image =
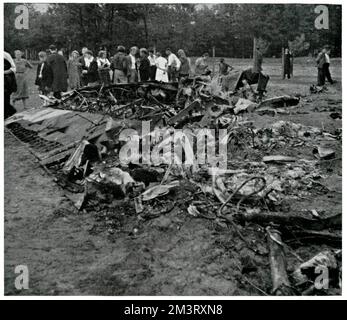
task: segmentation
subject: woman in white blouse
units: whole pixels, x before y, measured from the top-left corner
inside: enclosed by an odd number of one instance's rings
[[[168,78],[167,67],[167,63],[168,63],[166,58],[162,57],[160,52],[156,52],[156,55],[157,57],[155,61],[156,61],[156,68],[157,66],[155,80],[163,82],[169,82]]]

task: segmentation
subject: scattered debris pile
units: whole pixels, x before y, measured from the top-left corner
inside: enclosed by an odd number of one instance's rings
[[[321,168],[322,161],[334,161],[336,156],[335,149],[329,144],[341,140],[341,132],[330,133],[318,128],[305,126],[288,121],[278,121],[267,127],[257,128],[246,116],[251,112],[262,114],[292,107],[299,103],[299,98],[288,96],[277,97],[258,102],[245,98],[245,91],[233,93],[221,91],[218,83],[197,78],[186,80],[178,85],[153,82],[138,84],[114,85],[107,87],[84,88],[70,92],[60,101],[52,101],[51,107],[15,115],[6,122],[6,126],[17,138],[26,143],[48,171],[54,174],[55,181],[68,191],[68,195],[78,209],[94,212],[98,219],[107,219],[108,233],[114,233],[120,216],[129,215],[137,217],[138,223],[164,215],[177,208],[185,218],[198,218],[211,220],[222,226],[230,226],[243,241],[245,246],[256,254],[269,256],[273,285],[272,294],[281,295],[304,294],[323,294],[334,288],[341,288],[341,221],[341,208],[336,207],[336,212],[315,208],[315,198],[320,197],[323,203],[328,200],[329,187],[325,184],[330,175]],[[223,141],[227,147],[226,168],[216,166],[213,161],[197,162],[199,142],[197,130],[202,128],[225,129],[227,134],[210,143],[206,141],[206,148],[214,148]],[[295,253],[295,248],[318,242],[335,249],[319,253],[309,261],[305,262]],[[245,230],[245,225],[262,229],[268,249],[264,252],[257,243],[250,241]],[[296,272],[287,274],[286,257],[289,251],[297,258]],[[121,154],[129,140],[142,147],[140,154]],[[328,270],[328,278],[323,279],[323,286],[316,285],[314,275],[317,268]],[[172,152],[171,144],[185,145],[184,152],[176,159],[178,153]],[[307,158],[300,157],[297,151],[302,147],[312,149]],[[132,130],[138,132],[127,139],[121,139],[123,130]],[[144,150],[147,144],[151,161],[145,158]],[[156,151],[162,161],[153,161],[153,155]],[[149,131],[144,130],[143,121],[149,122]],[[48,143],[44,150],[40,146],[43,140]],[[177,135],[173,134],[176,129],[186,130]],[[160,130],[168,135],[157,136]]]

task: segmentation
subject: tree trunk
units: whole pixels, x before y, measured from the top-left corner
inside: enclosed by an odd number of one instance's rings
[[[145,42],[147,48],[149,43],[148,34],[148,28],[146,14],[144,14],[143,17],[144,26],[145,36]]]

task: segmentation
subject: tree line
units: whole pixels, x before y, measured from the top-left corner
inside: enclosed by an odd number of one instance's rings
[[[14,21],[19,14],[14,12],[16,4],[6,3],[4,7],[4,42],[6,51],[12,52],[16,49],[26,50],[30,53],[46,49],[50,44],[54,44],[68,52],[85,46],[95,51],[102,47],[111,52],[120,44],[128,48],[134,45],[141,47],[151,47],[163,50],[168,47],[174,50],[183,49],[191,56],[198,56],[205,52],[211,54],[214,46],[216,56],[240,58],[251,58],[253,53],[253,38],[261,38],[268,42],[267,56],[280,56],[282,48],[289,45],[297,56],[303,56],[314,53],[326,44],[332,46],[332,56],[341,56],[341,5],[327,5],[329,12],[329,29],[315,29],[315,5],[307,4],[219,4],[208,5],[188,4],[124,4],[120,3],[108,4],[93,3],[81,4],[76,3],[50,4],[45,12],[37,10],[33,4],[26,4],[29,9],[29,29],[16,30]]]

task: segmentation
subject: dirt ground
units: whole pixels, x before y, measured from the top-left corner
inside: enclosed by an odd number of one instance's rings
[[[257,255],[246,247],[233,230],[227,226],[218,224],[211,220],[199,219],[188,215],[177,206],[167,214],[148,221],[138,221],[136,216],[126,215],[119,218],[120,223],[112,234],[99,222],[97,213],[77,212],[64,196],[63,191],[41,167],[30,152],[9,133],[5,133],[5,295],[211,295],[262,295],[271,293],[271,274],[267,255]],[[341,85],[341,61],[333,58],[331,72],[338,83],[329,86],[328,93],[309,95],[309,85],[316,82],[316,70],[311,59],[296,59],[293,79],[282,80],[280,74],[280,61],[275,59],[265,59],[265,71],[271,78],[268,87],[268,97],[283,94],[301,94],[300,114],[270,116],[248,115],[257,127],[267,126],[280,119],[318,127],[332,133],[342,126],[341,120],[334,120],[329,116],[332,111],[342,112]],[[322,169],[331,174],[336,191],[301,204],[315,210],[336,211],[341,210],[341,141],[334,143],[337,161],[322,165]],[[29,266],[29,290],[17,290],[14,285],[16,275],[14,271],[17,265]],[[249,230],[249,237],[266,252],[263,230],[246,226],[245,231]],[[295,250],[305,260],[328,246],[322,245],[309,245]],[[36,89],[31,87],[30,107],[39,104]],[[312,150],[299,149],[295,155],[313,159]],[[232,65],[246,66],[250,64],[249,60],[231,60]],[[292,255],[288,259],[292,268],[298,263]],[[31,83],[35,75],[32,71],[29,76]]]

